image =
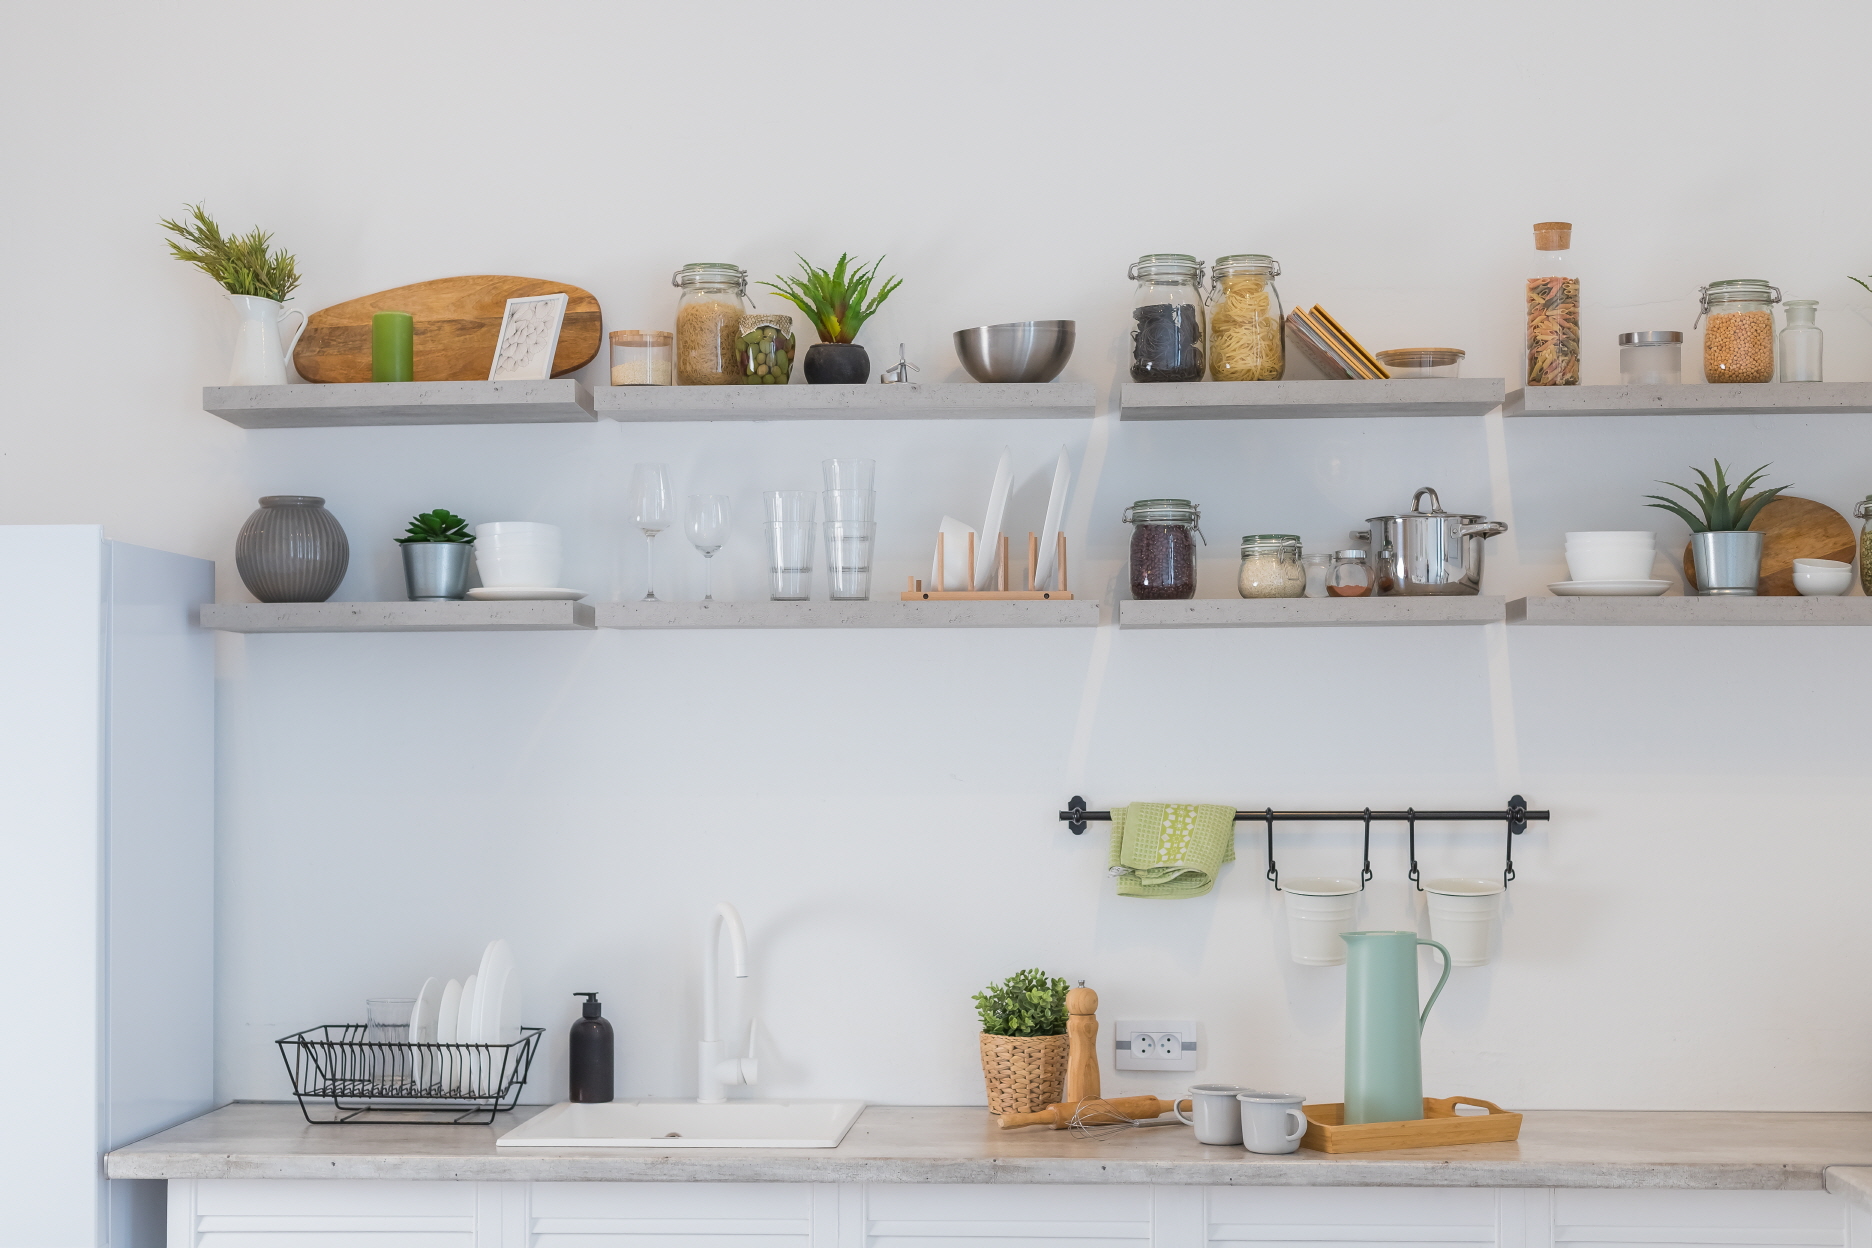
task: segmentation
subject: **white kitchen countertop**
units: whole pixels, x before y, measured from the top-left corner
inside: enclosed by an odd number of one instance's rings
[[[109,1177],[133,1179],[371,1179],[513,1181],[1092,1183],[1299,1186],[1528,1187],[1829,1190],[1872,1206],[1872,1113],[1527,1111],[1519,1142],[1360,1154],[1259,1156],[1237,1148],[1200,1145],[1185,1127],[1143,1128],[1092,1141],[1040,1127],[1001,1132],[982,1107],[870,1107],[836,1149],[498,1149],[495,1138],[545,1107],[524,1106],[491,1126],[309,1125],[296,1104],[236,1103],[111,1153],[105,1161]]]

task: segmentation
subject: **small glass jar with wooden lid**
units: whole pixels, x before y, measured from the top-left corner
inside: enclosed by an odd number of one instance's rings
[[[616,386],[655,385],[667,386],[672,384],[672,364],[673,334],[660,330],[617,330],[609,335],[611,351],[611,385]]]

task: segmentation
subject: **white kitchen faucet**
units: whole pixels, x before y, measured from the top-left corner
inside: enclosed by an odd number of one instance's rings
[[[698,1046],[698,1103],[717,1103],[725,1101],[724,1087],[735,1085],[754,1085],[757,1080],[757,1062],[754,1057],[755,1024],[750,1023],[748,1054],[743,1058],[723,1057],[723,1043],[718,1036],[718,990],[719,968],[718,947],[723,925],[727,927],[732,949],[734,973],[737,978],[747,978],[745,931],[739,914],[730,903],[719,903],[711,918],[704,953],[704,967],[702,1037]]]

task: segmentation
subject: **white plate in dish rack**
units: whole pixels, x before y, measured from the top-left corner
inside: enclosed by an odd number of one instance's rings
[[[1660,579],[1639,580],[1567,581],[1549,584],[1548,589],[1557,596],[1660,596],[1668,590],[1672,582]]]
[[[587,596],[587,592],[573,589],[540,587],[481,587],[469,589],[467,593],[468,600],[481,601],[577,601]]]

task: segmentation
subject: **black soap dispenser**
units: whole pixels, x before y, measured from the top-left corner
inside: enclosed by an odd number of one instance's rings
[[[569,1040],[569,1100],[576,1103],[605,1103],[614,1100],[614,1034],[612,1026],[603,1016],[597,992],[572,994],[586,999],[582,1008],[582,1017],[572,1025]]]

